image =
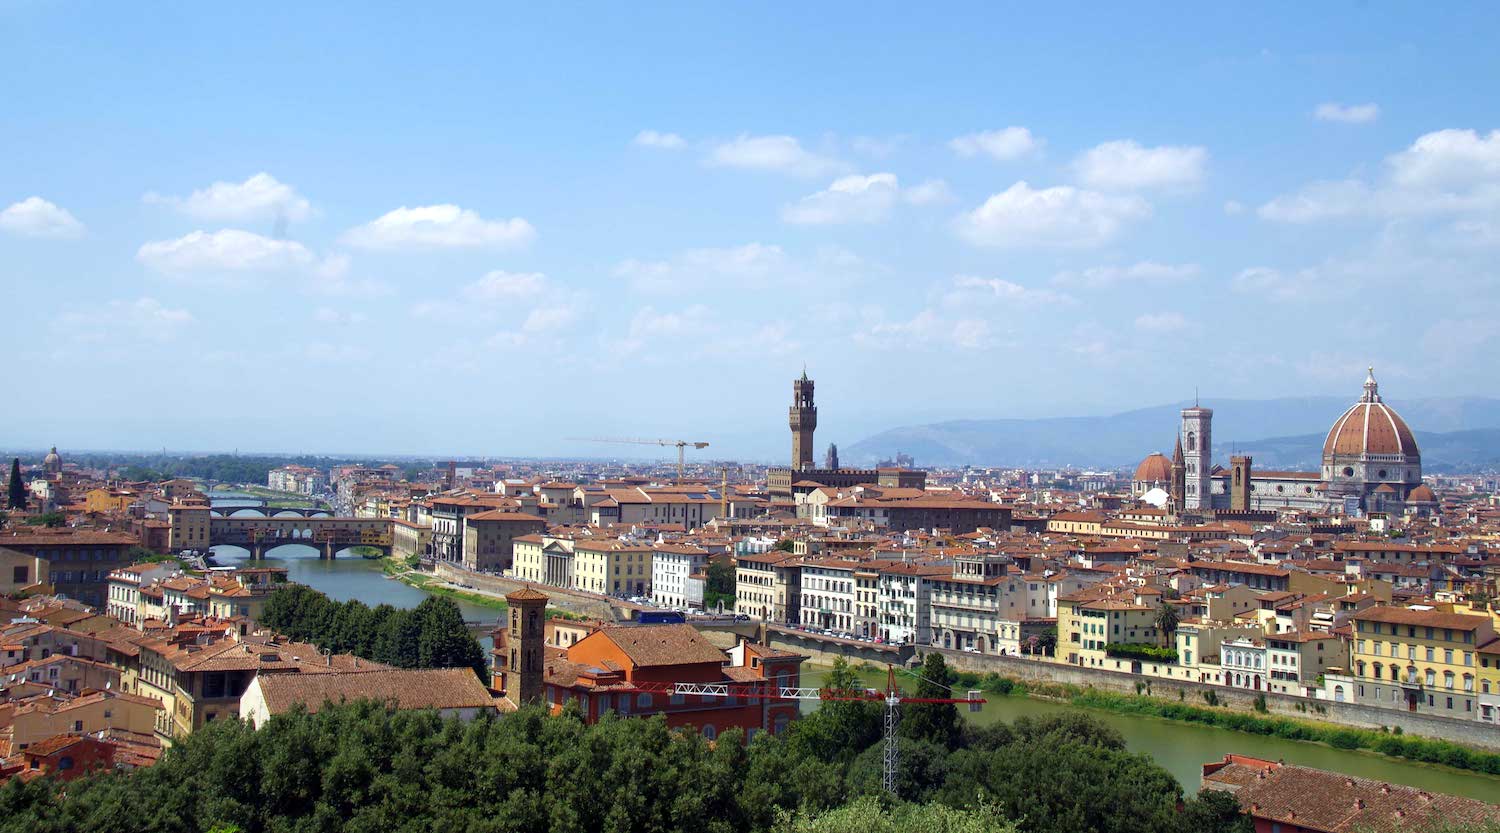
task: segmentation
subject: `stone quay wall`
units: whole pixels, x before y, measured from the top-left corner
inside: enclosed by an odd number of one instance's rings
[[[1328,722],[1355,728],[1374,729],[1400,727],[1403,733],[1500,751],[1500,729],[1478,722],[1380,708],[1349,702],[1310,699],[1273,693],[1248,691],[1226,687],[1018,657],[974,653],[936,648],[923,648],[916,652],[918,660],[928,652],[940,653],[951,668],[980,674],[989,673],[1022,680],[1063,683],[1127,694],[1145,694],[1169,700],[1180,698],[1189,705],[1203,706],[1205,692],[1214,692],[1220,707],[1252,712],[1256,694],[1264,694],[1267,709],[1271,714],[1315,722]],[[1315,707],[1325,709],[1320,714]]]

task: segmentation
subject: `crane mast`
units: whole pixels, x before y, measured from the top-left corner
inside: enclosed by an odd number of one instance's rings
[[[655,445],[655,446],[676,447],[677,451],[677,479],[680,483],[684,478],[685,450],[689,447],[700,450],[709,446],[709,442],[678,440],[626,438],[568,438],[575,441],[622,444]]]

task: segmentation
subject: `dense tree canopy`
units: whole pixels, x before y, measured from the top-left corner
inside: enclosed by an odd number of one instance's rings
[[[482,679],[486,677],[484,653],[466,627],[460,609],[449,599],[430,596],[414,609],[402,609],[386,604],[371,608],[359,600],[336,602],[312,588],[298,584],[290,584],[273,592],[266,602],[260,622],[294,640],[310,642],[335,653],[349,653],[400,668],[472,667]]]
[[[901,801],[880,790],[878,739],[850,751],[825,745],[829,738],[848,737],[863,716],[824,709],[794,724],[782,738],[761,732],[747,746],[737,730],[726,731],[712,744],[695,733],[670,730],[662,719],[606,719],[589,726],[572,710],[555,719],[536,709],[460,722],[425,712],[392,713],[376,703],[363,702],[274,716],[259,732],[238,721],[215,721],[176,744],[153,768],[87,777],[67,784],[13,780],[0,790],[0,833],[72,831],[171,833],[225,828],[251,833],[303,831],[411,831],[665,833],[866,833],[1046,833],[1050,831],[1128,831],[1132,833],[1240,833],[1244,821],[1221,796],[1189,799],[1179,812],[1180,788],[1165,771],[1123,749],[1117,733],[1080,714],[966,731],[955,752],[929,741],[902,739]]]

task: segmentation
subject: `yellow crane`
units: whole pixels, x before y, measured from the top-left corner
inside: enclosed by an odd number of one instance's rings
[[[686,448],[702,449],[709,446],[708,442],[657,439],[617,438],[568,438],[575,441],[626,444],[653,445],[677,448],[677,478],[679,482],[683,479],[684,473],[685,452]]]

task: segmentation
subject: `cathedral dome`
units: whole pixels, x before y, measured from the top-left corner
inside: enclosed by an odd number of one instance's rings
[[[1397,455],[1409,458],[1419,458],[1420,452],[1410,429],[1397,412],[1381,401],[1372,369],[1364,385],[1365,391],[1361,398],[1336,421],[1327,436],[1323,452],[1326,461],[1335,458],[1360,458],[1369,455]]]
[[[56,473],[61,471],[62,467],[62,461],[54,445],[50,451],[43,459],[43,467],[45,472],[50,473]]]
[[[1134,474],[1133,480],[1139,482],[1170,482],[1172,476],[1171,471],[1171,461],[1164,455],[1160,453],[1153,453],[1144,459],[1137,467]]]
[[[1412,489],[1407,498],[1407,502],[1432,503],[1436,502],[1435,494],[1429,486],[1423,484]]]

